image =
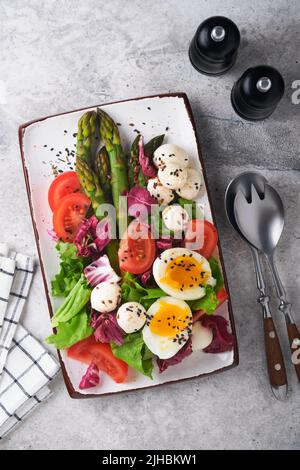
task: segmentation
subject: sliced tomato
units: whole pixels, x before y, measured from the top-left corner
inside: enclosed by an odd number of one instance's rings
[[[190,247],[195,251],[199,253],[207,259],[211,257],[216,247],[218,240],[218,235],[216,227],[210,222],[206,220],[194,219],[190,221],[185,234],[185,246]],[[193,249],[193,244],[197,245]]]
[[[67,195],[72,193],[76,193],[81,191],[81,186],[77,175],[75,171],[67,171],[56,177],[49,187],[48,196],[48,200],[51,210],[54,211],[61,199]]]
[[[120,247],[118,252],[120,269],[123,271],[129,272],[135,274],[140,274],[150,269],[154,261],[156,254],[156,246],[155,241],[152,237],[151,232],[147,226],[136,219],[131,222],[124,237],[120,243]]]
[[[53,226],[57,236],[65,242],[72,242],[75,237],[79,227],[85,217],[88,210],[90,206],[90,201],[88,197],[82,193],[74,193],[67,195],[62,199],[60,201],[54,212],[53,217]]]
[[[93,335],[75,344],[69,348],[67,353],[68,357],[88,365],[94,362],[98,367],[98,368],[107,374],[117,383],[122,383],[126,380],[128,369],[128,364],[114,356],[109,344],[100,343],[95,340],[94,335]]]
[[[229,297],[227,292],[223,286],[217,293],[216,295],[219,303],[218,306],[219,306],[225,302]]]

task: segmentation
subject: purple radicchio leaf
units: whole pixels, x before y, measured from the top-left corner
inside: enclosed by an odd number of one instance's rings
[[[142,283],[143,287],[149,287],[153,282],[152,269],[149,270],[140,275],[141,285]]]
[[[151,209],[151,205],[157,205],[157,202],[155,198],[151,196],[150,192],[146,189],[136,185],[128,192],[127,197],[128,211],[129,215],[135,217],[143,219],[147,217],[150,213]]]
[[[90,230],[90,219],[83,219],[78,231],[74,240],[74,244],[75,244],[77,248],[77,252],[78,256],[88,257],[90,254],[89,244],[91,240],[89,232]]]
[[[111,266],[107,255],[102,255],[98,259],[94,261],[84,269],[84,273],[87,280],[92,287],[95,287],[102,282],[119,282],[121,278],[119,277]]]
[[[181,361],[192,353],[192,342],[191,337],[190,337],[185,345],[172,357],[168,359],[157,359],[157,363],[159,368],[159,372],[161,373],[163,372],[170,366],[179,364]]]
[[[159,251],[163,251],[165,250],[173,247],[173,240],[171,237],[165,236],[163,236],[156,240],[156,246]]]
[[[153,178],[157,176],[157,168],[153,165],[152,160],[150,157],[145,154],[143,137],[141,135],[139,142],[139,163],[141,167],[142,171],[145,176],[149,178]]]
[[[219,315],[208,315],[204,314],[206,315],[201,316],[200,320],[203,326],[212,329],[213,333],[213,339],[210,345],[205,348],[203,352],[210,353],[220,353],[230,351],[233,349],[234,342],[233,335],[228,331],[228,327],[229,323],[225,318]]]
[[[91,325],[92,327],[92,322],[96,329],[94,333],[95,340],[104,343],[108,343],[113,342],[118,345],[123,344],[123,339],[124,333],[119,326],[117,322],[115,313],[101,313],[96,320],[92,318]]]
[[[93,216],[88,219],[84,219],[81,224],[78,231],[76,236],[74,242],[77,248],[77,252],[78,256],[89,257],[94,257],[100,254],[104,249],[111,239],[111,227],[108,218],[99,221],[94,214]]]
[[[156,239],[156,246],[158,251],[163,251],[170,248],[179,247],[184,247],[184,240],[182,239],[176,239],[170,236],[164,235],[165,236],[161,236],[157,241]]]
[[[92,363],[91,363],[86,372],[83,376],[80,382],[79,387],[80,389],[84,389],[91,388],[96,386],[100,383],[99,370],[96,364]]]

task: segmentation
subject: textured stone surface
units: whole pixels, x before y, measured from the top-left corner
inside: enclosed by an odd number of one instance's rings
[[[273,399],[268,387],[264,357],[261,321],[252,263],[248,248],[235,236],[225,219],[223,207],[224,191],[229,180],[239,172],[249,169],[260,169],[281,193],[286,207],[286,227],[278,251],[279,266],[299,324],[300,320],[300,255],[299,186],[300,182],[299,117],[300,106],[291,104],[291,81],[300,79],[299,54],[299,32],[300,10],[297,1],[251,0],[238,5],[232,0],[213,1],[185,0],[146,1],[132,0],[124,5],[123,1],[73,0],[40,2],[36,0],[0,0],[1,88],[6,87],[6,103],[0,95],[0,215],[1,239],[28,253],[36,253],[18,149],[17,127],[20,123],[41,116],[112,100],[171,91],[186,91],[191,101],[201,141],[230,284],[240,349],[240,366],[232,371],[202,380],[193,380],[180,384],[94,400],[76,401],[69,399],[60,376],[53,385],[54,395],[0,445],[2,449],[57,448],[133,449],[204,448],[300,449],[299,413],[300,392],[293,370],[289,367],[290,396],[286,403],[280,403]],[[220,13],[236,21],[242,33],[242,44],[237,64],[227,75],[217,78],[208,78],[197,73],[189,63],[187,52],[189,42],[198,24],[206,17]],[[285,97],[272,117],[263,123],[249,123],[237,117],[230,106],[230,90],[233,83],[248,66],[265,63],[279,67],[284,76],[287,87]],[[50,327],[41,278],[39,270],[35,277],[31,297],[23,318],[25,325],[41,339],[50,333]],[[288,351],[283,322],[276,310],[274,295],[272,305],[287,355]]]

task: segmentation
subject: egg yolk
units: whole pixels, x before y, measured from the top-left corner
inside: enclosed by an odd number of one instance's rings
[[[187,255],[184,255],[177,257],[169,262],[165,269],[165,273],[164,277],[160,279],[160,282],[164,283],[175,290],[182,291],[196,287],[203,287],[211,276],[211,273],[203,269],[202,264],[197,261],[194,257]]]
[[[159,304],[159,307],[152,319],[151,319],[149,327],[152,332],[160,336],[173,337],[182,332],[187,326],[191,326],[192,317],[189,309],[180,307],[174,304],[169,303],[161,300]]]

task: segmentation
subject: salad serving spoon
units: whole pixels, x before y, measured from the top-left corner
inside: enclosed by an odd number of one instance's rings
[[[277,269],[274,256],[284,225],[284,209],[282,201],[279,195],[275,189],[266,182],[263,194],[259,194],[251,180],[249,180],[250,196],[244,195],[242,191],[238,191],[234,203],[234,212],[236,221],[241,232],[254,247],[259,250],[266,256],[272,275],[276,291],[279,301],[279,310],[283,313],[286,323],[290,346],[292,359],[299,382],[300,382],[300,362],[298,358],[298,354],[300,342],[300,334],[292,315],[291,305],[287,298],[286,293]]]
[[[255,269],[257,286],[259,293],[258,301],[262,307],[263,317],[264,333],[266,356],[269,378],[272,391],[275,397],[279,400],[284,400],[287,395],[288,387],[287,378],[283,356],[278,336],[269,306],[269,297],[266,293],[265,281],[262,272],[261,264],[258,249],[252,246],[240,231],[235,217],[234,208],[234,203],[236,196],[240,191],[248,198],[250,197],[249,190],[249,177],[255,186],[260,194],[263,194],[265,184],[267,181],[263,176],[258,173],[252,172],[247,172],[239,175],[230,182],[225,193],[225,208],[227,217],[230,223],[243,240],[249,245],[252,253]]]

